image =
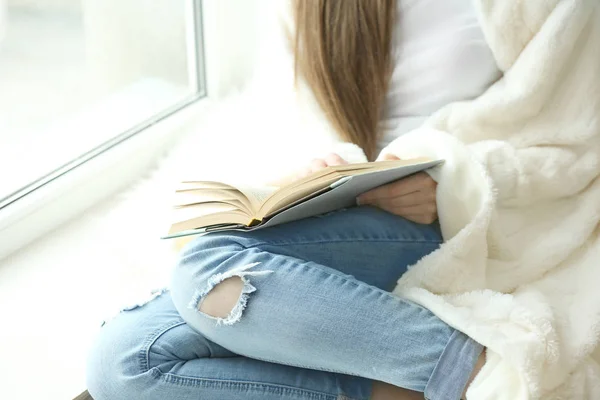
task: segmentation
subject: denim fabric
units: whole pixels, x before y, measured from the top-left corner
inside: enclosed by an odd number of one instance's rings
[[[143,399],[153,400],[230,399],[369,400],[373,379],[425,393],[426,397],[435,400],[458,400],[482,350],[480,345],[447,325],[425,308],[390,294],[398,277],[412,264],[438,247],[441,241],[439,227],[418,225],[370,207],[358,207],[250,233],[216,233],[197,238],[184,251],[173,276],[171,293],[164,293],[145,305],[123,312],[104,327],[90,355],[87,373],[89,390],[96,400]],[[219,283],[232,276],[240,276],[245,283],[241,298],[227,318],[215,318],[197,310],[201,300]]]

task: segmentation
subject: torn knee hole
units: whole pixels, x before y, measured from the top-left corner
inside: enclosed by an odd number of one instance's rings
[[[216,274],[210,277],[205,287],[197,290],[189,304],[189,308],[193,309],[209,317],[216,319],[218,324],[232,325],[240,319],[247,303],[249,294],[257,290],[248,280],[248,276],[257,277],[267,275],[274,272],[270,270],[258,271],[251,271],[252,268],[260,264],[259,262],[246,265],[240,266],[223,273]]]
[[[225,318],[229,315],[236,305],[241,297],[244,285],[242,278],[238,276],[234,276],[225,280],[218,284],[202,299],[198,305],[198,310],[210,316],[218,318]]]

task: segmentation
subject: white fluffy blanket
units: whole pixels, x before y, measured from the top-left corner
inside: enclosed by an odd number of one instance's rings
[[[440,250],[426,257],[399,280],[395,293],[423,304],[453,326],[463,331],[487,347],[487,363],[468,392],[468,399],[600,399],[600,359],[597,352],[600,326],[600,3],[596,0],[478,0],[485,35],[504,74],[503,78],[477,100],[452,104],[438,112],[425,126],[399,138],[383,151],[400,157],[427,156],[446,159],[445,165],[432,173],[438,182],[438,202],[441,225],[446,242]]]

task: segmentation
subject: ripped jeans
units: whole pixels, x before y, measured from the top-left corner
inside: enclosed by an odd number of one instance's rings
[[[426,309],[389,293],[407,267],[437,248],[441,242],[439,227],[418,225],[370,207],[359,207],[249,233],[216,233],[197,238],[185,250],[174,272],[171,291],[138,308],[124,312],[105,325],[90,354],[87,372],[88,388],[95,400],[139,399],[144,400],[273,400],[277,399],[312,400],[370,400],[373,379],[421,392],[429,399],[458,400],[483,349],[481,345],[447,325]],[[244,280],[242,295],[227,317],[217,318],[198,310],[203,298],[224,280],[234,275]]]

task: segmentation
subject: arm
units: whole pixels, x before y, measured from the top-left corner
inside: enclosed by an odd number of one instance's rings
[[[574,195],[582,191],[597,177],[600,170],[600,148],[592,142],[577,146],[541,145],[518,148],[506,141],[483,141],[469,146],[474,155],[485,167],[498,190],[498,199],[500,203],[509,206],[526,205],[546,200],[553,200]]]
[[[401,158],[424,156],[447,159],[445,165],[431,173],[439,182],[445,197],[452,197],[456,201],[450,201],[438,194],[438,203],[447,202],[445,214],[458,213],[464,218],[473,217],[471,209],[497,202],[499,207],[517,207],[574,196],[585,189],[600,173],[600,55],[597,50],[600,45],[600,6],[595,2],[581,2],[577,8],[565,2],[558,2],[551,11],[545,21],[510,65],[505,65],[505,76],[482,95],[473,101],[451,104],[433,116],[426,126],[402,136],[384,149],[380,157],[391,153]],[[492,40],[492,48],[518,48],[505,37],[501,47]]]
[[[517,147],[508,141],[496,140],[487,140],[466,145],[453,138],[448,133],[426,128],[423,128],[412,132],[396,140],[382,151],[380,158],[388,154],[393,154],[401,158],[411,157],[415,155],[445,158],[451,172],[447,177],[453,180],[464,179],[466,170],[482,166],[491,180],[496,191],[499,204],[506,206],[522,206],[545,200],[554,200],[574,195],[585,189],[598,175],[600,168],[600,147],[597,139],[592,139],[580,145],[536,145],[524,147]]]

